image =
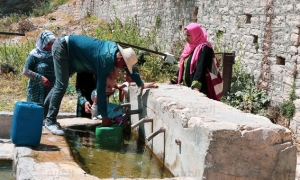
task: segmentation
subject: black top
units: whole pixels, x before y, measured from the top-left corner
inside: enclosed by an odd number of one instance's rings
[[[78,95],[77,108],[76,116],[79,117],[84,117],[91,118],[91,114],[85,112],[84,104],[86,101],[90,102],[91,106],[93,103],[91,98],[91,94],[94,89],[96,89],[96,75],[92,73],[83,72],[79,72],[77,73],[76,84],[76,90]]]
[[[211,47],[205,46],[200,53],[198,57],[198,62],[197,66],[195,70],[191,75],[190,72],[190,66],[193,53],[191,54],[190,55],[187,62],[185,70],[185,75],[184,79],[185,83],[188,87],[191,87],[193,81],[197,81],[201,83],[202,84],[201,87],[200,92],[206,94],[208,93],[206,81],[206,71],[207,67],[210,71],[211,69],[213,57],[213,51]]]

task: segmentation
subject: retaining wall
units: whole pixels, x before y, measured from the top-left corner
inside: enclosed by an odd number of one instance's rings
[[[216,179],[228,180],[235,179],[245,180],[262,179],[294,180],[296,171],[296,153],[297,149],[292,140],[292,134],[290,130],[284,127],[271,123],[270,120],[264,117],[242,112],[220,102],[211,100],[200,93],[193,91],[186,87],[174,85],[159,84],[159,88],[155,89],[146,89],[142,92],[135,85],[130,90],[130,101],[133,109],[143,108],[143,114],[132,116],[132,124],[136,123],[140,120],[145,117],[153,118],[153,131],[152,124],[148,122],[140,125],[134,129],[141,137],[148,137],[162,127],[166,129],[164,133],[159,133],[151,141],[146,141],[148,145],[153,151],[165,164],[170,169],[174,175],[179,177],[188,176],[197,179],[215,180]]]

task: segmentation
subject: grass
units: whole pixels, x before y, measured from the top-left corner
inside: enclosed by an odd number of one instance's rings
[[[1,111],[12,111],[15,103],[16,102],[20,100],[25,100],[26,98],[26,87],[25,87],[23,82],[21,82],[25,80],[20,77],[21,76],[11,74],[5,75],[0,76],[0,87],[3,87],[1,88],[0,89],[0,107]]]
[[[28,79],[24,77],[23,78],[21,74],[15,75],[11,73],[7,75],[0,75],[0,111],[6,111],[11,112],[14,110],[14,106],[17,101],[26,101],[26,95],[27,85]],[[75,94],[65,94],[64,98],[63,98],[61,107],[60,111],[63,112],[71,112],[75,113],[76,111],[77,99],[77,95]],[[75,82],[74,80],[76,76],[75,76],[71,78],[69,82],[71,86],[74,86]]]

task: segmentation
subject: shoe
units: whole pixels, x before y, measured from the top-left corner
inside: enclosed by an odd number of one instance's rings
[[[57,135],[63,136],[64,134],[64,132],[59,123],[55,123],[57,124],[53,124],[49,125],[45,124],[45,128],[51,132],[52,134]]]

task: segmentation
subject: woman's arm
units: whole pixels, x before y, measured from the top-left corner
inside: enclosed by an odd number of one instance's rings
[[[23,75],[34,81],[39,81],[41,76],[41,75],[36,72],[34,72],[35,67],[37,64],[37,62],[33,56],[29,55],[25,62],[25,64],[23,68]]]

